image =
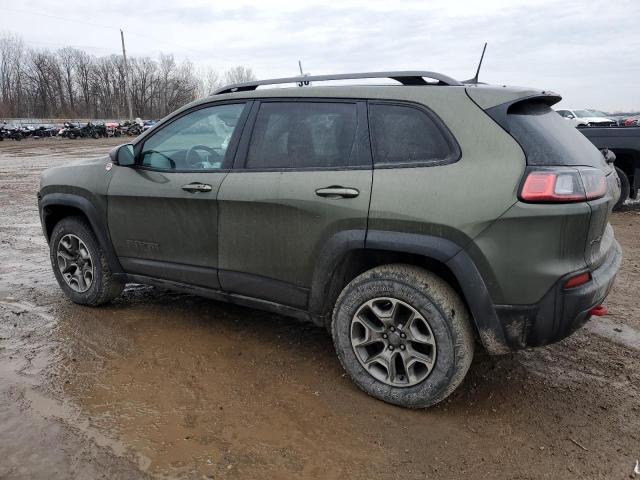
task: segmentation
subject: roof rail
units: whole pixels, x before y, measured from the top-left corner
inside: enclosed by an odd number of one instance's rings
[[[462,86],[462,83],[450,77],[436,72],[422,71],[389,71],[387,72],[372,72],[308,76],[310,75],[261,80],[235,84],[225,86],[214,92],[214,95],[236,92],[254,90],[259,86],[292,83],[321,81],[383,78],[392,79],[397,81],[404,85],[427,85],[450,86]],[[428,78],[439,81],[434,84],[426,81],[425,78]]]

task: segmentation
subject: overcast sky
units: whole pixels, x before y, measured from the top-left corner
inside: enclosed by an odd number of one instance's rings
[[[251,66],[260,79],[298,74],[298,59],[302,60],[305,71],[316,74],[395,69],[419,69],[439,71],[459,79],[472,78],[484,41],[489,43],[480,79],[489,83],[532,86],[558,91],[564,98],[562,105],[607,110],[640,110],[640,0],[590,0],[455,1],[379,1],[375,0],[297,1],[264,0],[260,1],[138,0],[22,0],[3,3],[0,12],[0,32],[16,32],[32,47],[54,49],[67,45],[76,46],[96,55],[120,53],[119,27],[125,30],[128,54],[155,56],[160,52],[172,53],[179,59],[188,58],[201,69],[210,66],[220,70],[239,64]]]

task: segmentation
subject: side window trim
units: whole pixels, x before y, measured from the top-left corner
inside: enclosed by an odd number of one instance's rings
[[[438,166],[452,164],[458,162],[462,157],[462,152],[458,141],[441,118],[427,106],[414,102],[398,100],[376,100],[367,100],[368,124],[368,129],[370,137],[370,146],[374,169],[405,168],[412,168]],[[443,135],[449,146],[451,153],[448,157],[438,160],[425,160],[397,163],[376,163],[373,134],[371,128],[371,105],[392,105],[413,108],[427,115]]]
[[[237,99],[203,103],[178,113],[165,122],[157,129],[155,129],[147,136],[134,143],[135,166],[131,167],[142,170],[155,171],[166,173],[201,173],[223,172],[231,170],[234,157],[238,148],[242,133],[247,124],[247,120],[254,103],[252,99]],[[231,104],[244,104],[244,108],[238,120],[238,122],[229,142],[225,155],[222,168],[216,169],[187,170],[183,169],[163,169],[151,166],[140,164],[142,151],[146,142],[165,128],[187,115],[202,109]]]
[[[368,126],[366,101],[361,99],[322,97],[275,97],[273,98],[262,98],[254,101],[246,122],[241,139],[239,143],[233,163],[233,170],[239,172],[307,171],[330,171],[353,170],[371,170],[373,166],[373,160],[369,138],[369,126]],[[255,127],[260,105],[264,103],[292,103],[294,102],[331,103],[351,103],[356,104],[357,124],[354,145],[355,153],[358,157],[360,165],[333,167],[309,167],[255,168],[247,169],[246,165],[248,157],[250,141]]]

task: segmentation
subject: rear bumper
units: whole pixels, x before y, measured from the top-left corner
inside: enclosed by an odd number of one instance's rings
[[[615,240],[604,263],[591,273],[593,279],[582,286],[567,290],[563,289],[564,282],[576,272],[560,279],[538,303],[533,305],[495,305],[496,313],[505,343],[503,351],[515,350],[532,346],[540,346],[556,342],[571,334],[590,319],[589,310],[603,302],[612,287],[621,263],[622,255],[620,245]]]

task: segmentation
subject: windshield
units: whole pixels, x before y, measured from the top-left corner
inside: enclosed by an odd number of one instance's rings
[[[608,115],[602,111],[590,110],[592,118],[593,117],[607,117]]]

